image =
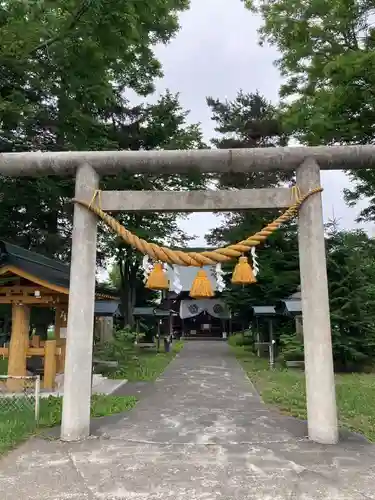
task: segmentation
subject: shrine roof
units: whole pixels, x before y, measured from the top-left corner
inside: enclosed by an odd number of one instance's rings
[[[253,306],[253,311],[255,316],[273,316],[276,314],[275,307],[273,306]]]
[[[291,295],[286,299],[278,302],[275,307],[278,314],[288,315],[292,316],[300,314],[302,311],[302,304],[300,286],[297,291]]]
[[[19,246],[0,240],[0,275],[11,273],[41,286],[45,286],[60,293],[69,294],[70,270],[70,266],[56,259],[52,259],[34,251],[27,250]],[[96,295],[108,298],[116,297],[116,293],[108,288],[101,285],[97,285],[96,290]]]

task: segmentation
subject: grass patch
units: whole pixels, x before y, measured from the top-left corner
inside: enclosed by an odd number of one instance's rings
[[[306,419],[305,377],[302,371],[277,367],[273,370],[269,369],[267,360],[258,358],[248,349],[242,346],[237,346],[232,348],[243,367],[261,395],[265,403],[274,405],[287,414],[302,419]],[[375,376],[371,374],[336,374],[336,390],[339,422],[341,426],[364,435],[370,440],[375,442]]]
[[[35,423],[33,405],[27,403],[25,398],[0,399],[0,454],[5,453],[24,441],[29,437],[38,433],[42,429],[56,426],[61,423],[62,407],[62,398],[52,397],[40,399],[40,419],[38,428]],[[101,395],[93,395],[91,401],[91,417],[100,417],[114,414],[126,411],[134,407],[137,401],[135,397],[125,397]]]
[[[8,358],[0,358],[0,375],[7,375],[8,369]]]
[[[158,378],[164,371],[168,365],[175,356],[183,347],[183,342],[179,341],[172,342],[171,352],[165,353],[161,341],[160,352],[156,352],[156,349],[142,349],[130,343],[125,343],[118,344],[115,342],[108,345],[100,352],[95,354],[103,360],[114,361],[118,362],[118,368],[99,367],[99,371],[104,375],[114,379],[126,379],[131,382],[138,381],[152,381]]]

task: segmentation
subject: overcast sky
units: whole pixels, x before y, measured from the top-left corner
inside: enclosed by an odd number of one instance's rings
[[[257,30],[261,20],[246,10],[240,0],[191,0],[191,9],[181,16],[181,29],[177,36],[169,45],[158,48],[157,54],[164,68],[164,78],[157,83],[157,94],[163,93],[166,89],[180,93],[180,101],[184,108],[190,110],[190,121],[200,122],[206,139],[212,138],[214,133],[209,111],[205,101],[207,96],[223,99],[233,99],[241,88],[246,92],[260,91],[269,100],[277,102],[281,79],[277,70],[272,63],[278,55],[274,48],[258,46]],[[322,172],[322,182],[324,189],[323,198],[325,218],[332,218],[333,213],[343,228],[351,228],[355,226],[355,219],[361,207],[350,209],[344,204],[342,190],[350,184],[344,172]],[[193,244],[204,244],[204,235],[212,228],[218,225],[217,218],[212,214],[194,214],[180,225],[188,232],[199,237]],[[366,226],[373,233],[373,227]]]

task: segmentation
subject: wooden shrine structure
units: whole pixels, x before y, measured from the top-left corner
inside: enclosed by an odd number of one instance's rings
[[[43,371],[42,388],[50,390],[54,389],[56,373],[64,373],[66,342],[70,271],[69,266],[60,262],[0,240],[0,303],[11,306],[11,329],[9,346],[0,347],[0,356],[8,357],[8,390],[13,391],[22,390],[24,380],[11,377],[25,376],[27,369],[27,358],[38,357],[43,359]],[[32,335],[30,319],[31,308],[49,308],[54,310],[54,338],[42,340],[39,335]],[[106,300],[115,298],[97,287],[96,296],[97,300]]]

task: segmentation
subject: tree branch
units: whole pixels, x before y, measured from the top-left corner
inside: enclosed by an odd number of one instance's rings
[[[31,56],[39,50],[50,47],[50,46],[59,41],[64,39],[64,37],[68,35],[70,31],[74,29],[84,15],[89,9],[93,0],[82,0],[82,3],[72,15],[70,20],[67,24],[67,26],[54,36],[42,42],[38,45],[32,49],[28,55]]]

